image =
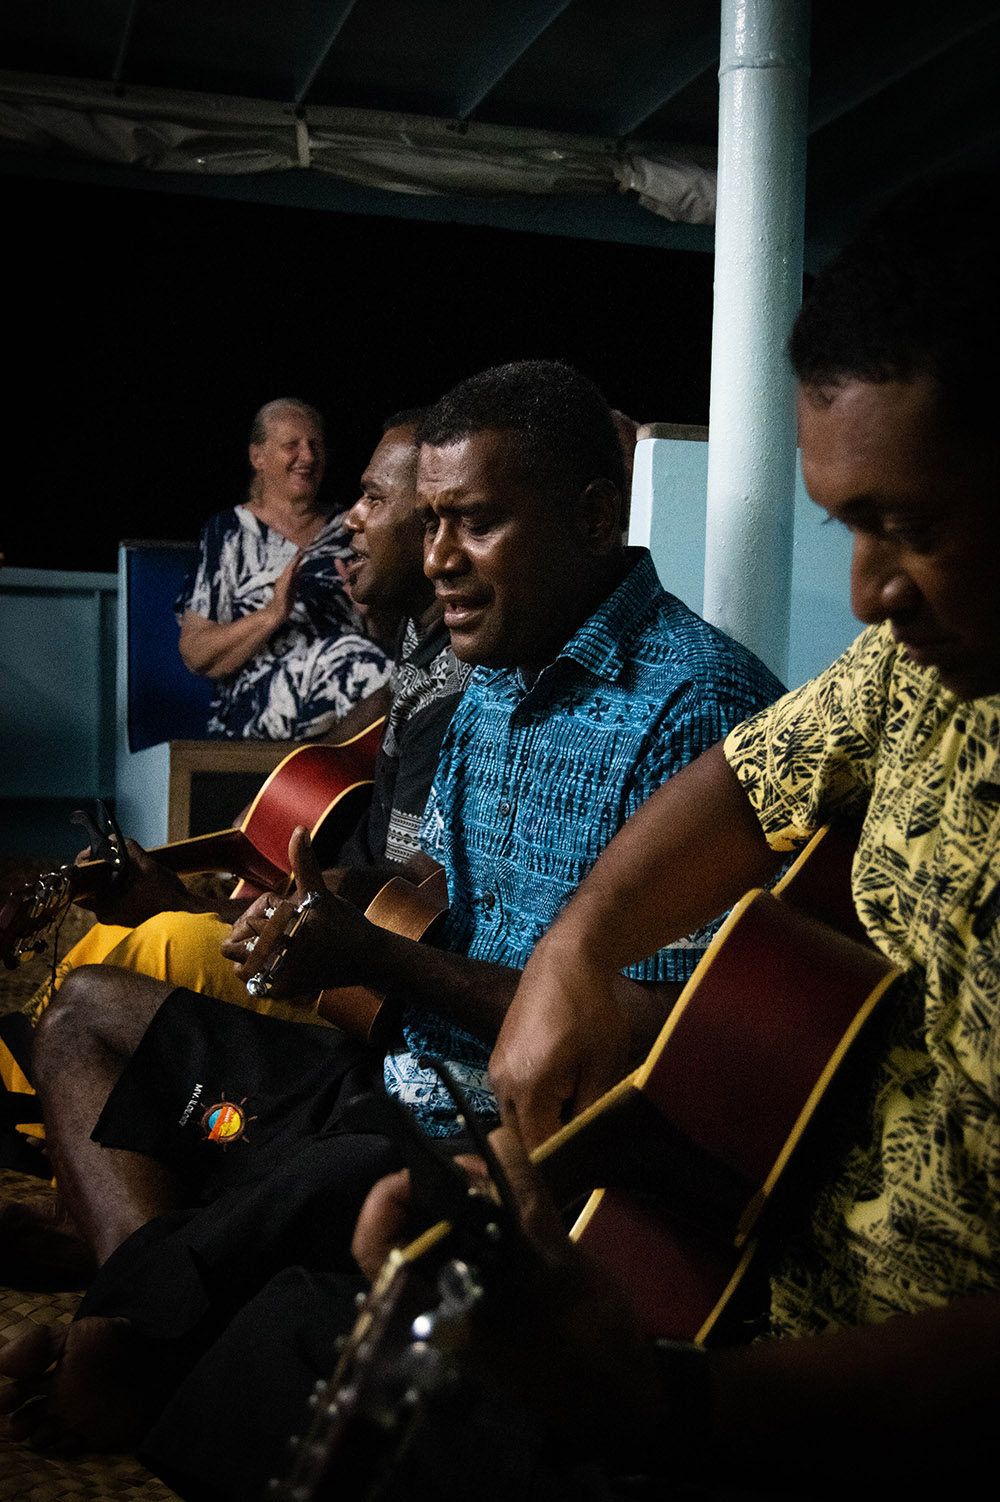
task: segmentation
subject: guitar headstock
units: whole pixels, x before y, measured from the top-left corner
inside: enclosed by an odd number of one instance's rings
[[[71,868],[65,868],[45,874],[9,895],[0,907],[0,960],[10,970],[45,949],[45,934],[59,919],[72,901],[70,874]]]
[[[268,919],[257,940],[263,959],[260,969],[246,980],[246,988],[249,994],[259,1000],[270,996],[288,950],[305,921],[310,910],[320,899],[320,893],[311,891],[305,894],[297,906],[292,908],[290,916],[286,916],[287,904],[268,910]]]
[[[310,1421],[304,1433],[290,1440],[294,1460],[286,1477],[271,1483],[268,1494],[278,1502],[307,1502],[333,1496],[351,1497],[352,1502],[374,1502],[403,1459],[420,1425],[434,1412],[453,1411],[465,1396],[454,1356],[464,1339],[467,1322],[484,1293],[474,1268],[452,1256],[439,1264],[433,1277],[407,1249],[391,1254],[370,1293],[361,1302],[355,1326],[345,1341],[332,1378],[317,1383],[309,1399]]]
[[[109,882],[121,876],[127,864],[126,846],[117,826],[103,804],[98,804],[98,813],[104,827],[99,827],[87,813],[77,810],[70,817],[72,822],[84,826],[89,838],[93,859],[74,865],[65,865],[37,877],[9,895],[0,907],[0,960],[10,970],[44,950],[46,933],[60,920],[71,903],[79,897],[92,895]]]
[[[520,1287],[534,1256],[521,1232],[511,1192],[482,1132],[469,1114],[464,1097],[445,1068],[435,1064],[488,1166],[491,1185],[471,1184],[449,1156],[439,1151],[402,1112],[411,1142],[411,1176],[448,1215],[407,1246],[391,1252],[369,1293],[361,1298],[355,1326],[343,1342],[333,1376],[316,1384],[310,1399],[311,1419],[304,1433],[291,1441],[295,1459],[286,1478],[272,1481],[269,1494],[280,1502],[320,1502],[329,1497],[350,1497],[353,1502],[373,1502],[387,1485],[421,1425],[435,1415],[462,1413],[472,1395],[461,1373],[459,1356],[471,1336],[476,1313],[484,1299]]]

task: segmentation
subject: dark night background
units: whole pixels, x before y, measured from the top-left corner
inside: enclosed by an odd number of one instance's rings
[[[462,376],[499,361],[535,356],[565,358],[593,377],[614,405],[642,421],[707,422],[713,261],[708,254],[201,198],[10,175],[0,178],[6,213],[6,498],[0,545],[9,566],[113,571],[120,538],[194,538],[207,514],[242,498],[249,426],[255,409],[274,396],[297,394],[320,408],[328,423],[327,500],[348,506],[385,413],[433,399]]]

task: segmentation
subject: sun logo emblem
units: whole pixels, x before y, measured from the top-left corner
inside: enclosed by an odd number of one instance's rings
[[[239,1104],[227,1101],[224,1095],[222,1099],[208,1108],[203,1114],[200,1124],[205,1139],[220,1144],[224,1149],[244,1137],[248,1123],[257,1117],[248,1115],[243,1108],[246,1102],[245,1096]]]

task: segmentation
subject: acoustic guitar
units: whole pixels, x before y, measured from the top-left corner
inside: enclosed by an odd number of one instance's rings
[[[429,939],[449,904],[445,869],[439,865],[419,884],[400,876],[391,877],[378,891],[365,909],[365,917],[380,927],[414,941]],[[361,985],[327,988],[320,992],[314,1006],[318,1014],[362,1043],[384,1048],[393,1019],[386,1006],[386,994]],[[257,1000],[271,996],[286,959],[319,894],[310,894],[290,912],[276,907],[259,932],[254,948],[255,957],[261,960],[261,968],[246,980],[246,989]]]
[[[444,868],[439,866],[434,872],[417,885],[401,877],[392,877],[379,891],[365,910],[365,916],[377,925],[414,941],[430,939],[448,906],[447,880]],[[327,988],[320,993],[317,1008],[320,1015],[354,1037],[377,1048],[384,1047],[393,1019],[388,1008],[386,995],[363,986]]]
[[[292,832],[300,823],[310,829],[321,856],[324,848],[335,848],[351,833],[370,796],[376,756],[384,723],[381,718],[358,735],[343,743],[309,743],[290,752],[266,779],[238,828],[225,829],[154,848],[148,853],[176,873],[227,872],[240,878],[231,896],[249,898],[264,890],[285,890],[289,878],[288,845]],[[43,875],[8,896],[0,908],[0,959],[10,969],[44,948],[44,935],[73,901],[95,897],[127,877],[128,854],[115,837],[102,858],[86,860]]]
[[[567,1208],[591,1192],[570,1233],[619,1283],[643,1327],[653,1335],[703,1343],[713,1338],[747,1271],[759,1233],[837,1075],[900,972],[867,941],[854,912],[847,877],[854,842],[828,827],[818,832],[775,889],[750,891],[728,915],[682,993],[644,1064],[532,1153],[558,1202]],[[448,1348],[490,1287],[478,1269],[495,1256],[496,1225],[472,1255],[449,1221],[439,1221],[413,1243],[393,1253],[366,1302],[331,1380],[314,1394],[314,1416],[281,1497],[325,1497],[340,1489],[344,1465],[355,1482],[362,1472],[359,1435],[379,1434],[382,1453],[409,1437],[422,1407],[444,1384]],[[351,1497],[377,1496],[377,1488],[356,1485]]]

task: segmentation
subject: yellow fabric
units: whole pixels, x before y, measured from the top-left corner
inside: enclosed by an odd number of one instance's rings
[[[161,980],[211,994],[243,1006],[254,1006],[244,986],[236,977],[233,965],[222,958],[219,948],[230,932],[230,926],[212,913],[169,912],[150,919],[127,933],[106,956],[107,963]]]
[[[1,1039],[0,1042],[0,1082],[7,1091],[19,1094],[32,1094],[32,1088],[16,1059]]]
[[[132,931],[128,927],[113,925],[94,924],[58,963],[54,976],[50,976],[35,992],[23,1009],[33,1022],[37,1020],[70,970],[86,964],[97,964],[103,962],[114,947]]]
[[[153,917],[129,932],[105,955],[106,963],[130,970],[213,996],[239,1006],[292,1020],[319,1021],[313,1008],[292,1006],[285,1002],[253,999],[236,975],[233,964],[221,955],[221,946],[232,926],[213,913],[168,912]]]
[[[79,966],[106,963],[214,996],[239,1006],[291,1020],[327,1025],[311,1006],[294,1006],[285,1002],[253,999],[237,978],[232,963],[223,958],[220,947],[231,927],[214,913],[164,912],[134,928],[95,923],[59,962],[54,979],[50,977],[32,996],[23,1010],[36,1022],[68,974]],[[17,1128],[29,1136],[42,1137],[44,1129],[32,1123]],[[7,1087],[34,1093],[13,1059],[8,1057],[24,1084]]]
[[[962,702],[942,688],[935,672],[910,663],[883,626],[868,629],[828,671],[731,733],[724,747],[774,849],[788,850],[838,813],[867,811],[854,865],[853,892],[859,915],[877,946],[908,973],[910,982],[891,998],[891,1036],[873,1082],[869,1117],[833,1178],[820,1193],[807,1234],[789,1251],[772,1285],[772,1317],[777,1333],[798,1334],[871,1322],[1000,1286],[1000,812],[1000,696]]]
[[[0,1037],[0,1083],[8,1094],[33,1096],[35,1092],[15,1057],[4,1040]],[[40,1124],[31,1122],[22,1122],[17,1124],[16,1129],[28,1137],[42,1138],[45,1134]]]

